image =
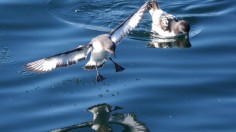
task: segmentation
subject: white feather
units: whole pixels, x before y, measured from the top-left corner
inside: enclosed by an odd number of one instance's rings
[[[55,55],[54,56],[42,59],[29,63],[26,65],[27,69],[32,70],[30,71],[43,72],[47,72],[59,67],[66,67],[66,66],[74,64],[81,60],[86,58],[89,53],[91,52],[92,48],[93,47],[85,46],[84,47],[80,47],[76,49],[62,53]]]
[[[111,38],[114,43],[117,44],[127,35],[129,34],[131,30],[132,30],[139,24],[143,17],[146,10],[147,10],[147,6],[149,2],[148,0],[145,4],[140,7],[138,11],[133,14],[120,25],[114,30],[109,34],[111,34]]]
[[[85,65],[84,69],[88,70],[93,69],[97,68],[95,67],[99,67],[103,66],[103,65],[106,61],[108,59],[106,59],[108,55],[108,52],[104,50],[98,50],[94,49],[91,53],[90,59],[86,65]]]

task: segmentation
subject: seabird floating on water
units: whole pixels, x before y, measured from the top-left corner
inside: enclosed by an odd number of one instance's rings
[[[148,6],[149,6],[149,12],[152,18],[152,31],[157,33],[162,37],[175,37],[182,33],[189,37],[190,26],[188,22],[184,20],[178,20],[174,15],[170,14],[167,13],[162,10],[157,2],[157,0],[152,0]]]
[[[117,44],[139,24],[143,17],[147,9],[147,5],[149,4],[149,1],[148,1],[143,5],[134,13],[124,21],[116,28],[109,33],[100,35],[92,39],[90,43],[86,45],[82,45],[78,47],[75,49],[58,54],[42,59],[32,62],[28,63],[26,66],[27,69],[32,71],[35,72],[47,72],[55,69],[61,67],[66,67],[70,65],[75,64],[81,60],[85,60],[90,53],[91,53],[90,59],[86,65],[84,67],[85,70],[96,70],[97,72],[96,80],[99,81],[106,79],[99,73],[98,68],[103,66],[108,58],[113,62],[115,66],[116,72],[122,71],[125,69],[113,61],[111,57],[114,56],[115,58],[115,51]]]

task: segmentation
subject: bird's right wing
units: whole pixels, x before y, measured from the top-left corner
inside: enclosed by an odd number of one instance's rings
[[[75,64],[79,61],[84,60],[87,56],[92,50],[92,45],[87,45],[83,46],[80,46],[77,48],[73,50],[72,50],[62,53],[49,57],[32,62],[27,64],[26,67],[29,70],[35,72],[45,72],[50,71],[57,68],[61,67],[65,67],[70,65]]]
[[[147,9],[150,2],[150,0],[148,0],[145,4],[140,7],[137,11],[130,16],[124,21],[116,28],[109,33],[113,42],[116,44],[118,44],[125,36],[129,34],[131,30],[132,30],[139,24],[143,17],[145,12],[146,12]]]

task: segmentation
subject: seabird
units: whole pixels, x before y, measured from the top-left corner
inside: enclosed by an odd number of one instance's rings
[[[162,10],[157,2],[157,0],[152,0],[148,6],[150,15],[151,15],[152,19],[152,31],[157,33],[162,37],[166,38],[167,37],[175,37],[181,34],[185,34],[187,38],[188,36],[189,38],[190,25],[187,21],[183,20],[178,20],[174,15],[170,14],[167,13]]]
[[[106,78],[99,73],[98,68],[99,68],[103,66],[108,58],[113,62],[115,66],[116,72],[119,72],[124,70],[124,68],[113,61],[111,57],[115,57],[115,53],[116,47],[121,40],[130,33],[131,29],[132,30],[139,24],[143,17],[147,9],[147,5],[149,4],[149,0],[144,4],[135,12],[124,21],[122,23],[109,33],[100,35],[92,39],[90,43],[86,45],[82,45],[72,50],[62,53],[58,54],[42,59],[32,62],[28,63],[26,66],[27,69],[34,72],[47,72],[55,69],[61,67],[66,67],[75,64],[83,59],[84,61],[91,52],[90,60],[87,63],[83,68],[86,70],[96,70],[97,72],[96,81],[100,81]]]

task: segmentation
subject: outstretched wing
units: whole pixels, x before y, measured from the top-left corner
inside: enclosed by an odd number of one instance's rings
[[[27,64],[26,67],[28,70],[36,72],[45,72],[50,71],[57,68],[61,67],[65,67],[70,65],[75,64],[79,61],[84,60],[87,56],[92,50],[92,45],[84,45],[86,46],[81,46],[73,50],[72,50],[62,53],[49,57],[32,62]]]
[[[160,25],[162,30],[166,31],[170,31],[171,29],[171,23],[173,22],[177,22],[178,21],[175,16],[174,16],[170,14],[162,14],[160,17]]]
[[[134,114],[130,114],[114,113],[116,114],[112,114],[109,121],[111,123],[119,124],[123,126],[124,128],[123,132],[149,132],[149,130],[145,125],[145,124],[137,120],[136,116]]]
[[[116,44],[117,44],[132,30],[139,24],[143,17],[149,3],[149,0],[143,5],[134,13],[124,21],[116,28],[109,33],[113,42]]]

